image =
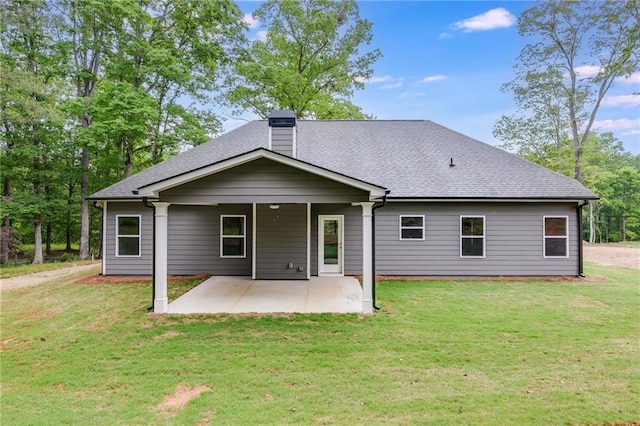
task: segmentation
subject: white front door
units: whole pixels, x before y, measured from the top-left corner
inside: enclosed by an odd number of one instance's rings
[[[319,232],[318,241],[318,258],[319,264],[318,271],[318,275],[343,275],[343,216],[330,216],[320,215],[318,218],[318,228]]]

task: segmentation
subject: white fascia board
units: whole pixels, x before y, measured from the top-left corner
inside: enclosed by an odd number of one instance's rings
[[[264,158],[310,173],[359,189],[369,192],[372,199],[382,197],[385,193],[385,189],[323,168],[263,149],[259,149],[254,151],[229,159],[213,164],[209,166],[140,188],[138,195],[140,197],[159,197],[159,193],[177,186],[229,169],[233,168],[257,159]]]

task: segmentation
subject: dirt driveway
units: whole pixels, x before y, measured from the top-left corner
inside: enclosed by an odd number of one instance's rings
[[[64,267],[59,269],[48,271],[33,273],[0,279],[0,290],[4,291],[33,286],[65,277],[95,270],[96,275],[100,271],[101,263],[94,263],[94,264]]]
[[[619,244],[591,244],[584,242],[584,260],[608,266],[617,266],[635,269],[640,269],[640,248],[636,248]]]

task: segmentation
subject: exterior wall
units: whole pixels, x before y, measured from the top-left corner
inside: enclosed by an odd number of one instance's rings
[[[149,208],[144,207],[141,201],[134,202],[107,202],[107,214],[105,239],[106,245],[104,252],[105,270],[105,274],[110,275],[151,275],[153,262],[153,210]],[[140,257],[116,257],[116,215],[137,215],[141,216]]]
[[[376,273],[382,275],[469,276],[485,275],[489,276],[512,275],[537,276],[576,276],[579,270],[578,248],[580,244],[575,204],[567,203],[411,203],[391,202],[385,207],[376,211]],[[543,218],[546,214],[568,216],[569,232],[569,258],[543,258]],[[460,258],[460,215],[485,215],[485,258]],[[401,215],[425,215],[425,240],[399,241],[399,217]]]
[[[348,203],[368,200],[368,193],[343,184],[266,159],[260,159],[232,168],[162,192],[159,197],[165,202],[188,204],[259,203]]]
[[[344,239],[343,243],[344,257],[344,275],[362,275],[362,207],[358,206],[352,206],[348,204],[313,204],[311,218],[311,275],[318,276],[318,215],[344,215]]]
[[[271,135],[271,150],[278,153],[293,157],[293,150],[294,132],[296,132],[296,127],[270,127]]]
[[[174,275],[187,275],[203,273],[215,275],[246,276],[251,276],[252,260],[252,205],[189,206],[183,205],[171,205],[169,209],[168,224],[168,273]],[[246,219],[245,258],[221,258],[220,253],[220,215],[245,215]]]
[[[269,205],[259,204],[256,208],[256,279],[307,279],[307,204],[282,205],[276,210],[269,209]],[[293,268],[288,268],[289,263],[293,263]],[[302,271],[297,270],[301,267]]]

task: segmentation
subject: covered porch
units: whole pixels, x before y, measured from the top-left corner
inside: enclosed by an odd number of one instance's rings
[[[363,313],[363,291],[358,280],[352,277],[312,277],[308,280],[254,280],[249,277],[211,277],[193,289],[168,304],[167,313],[176,314],[209,313],[215,314],[226,313]]]

